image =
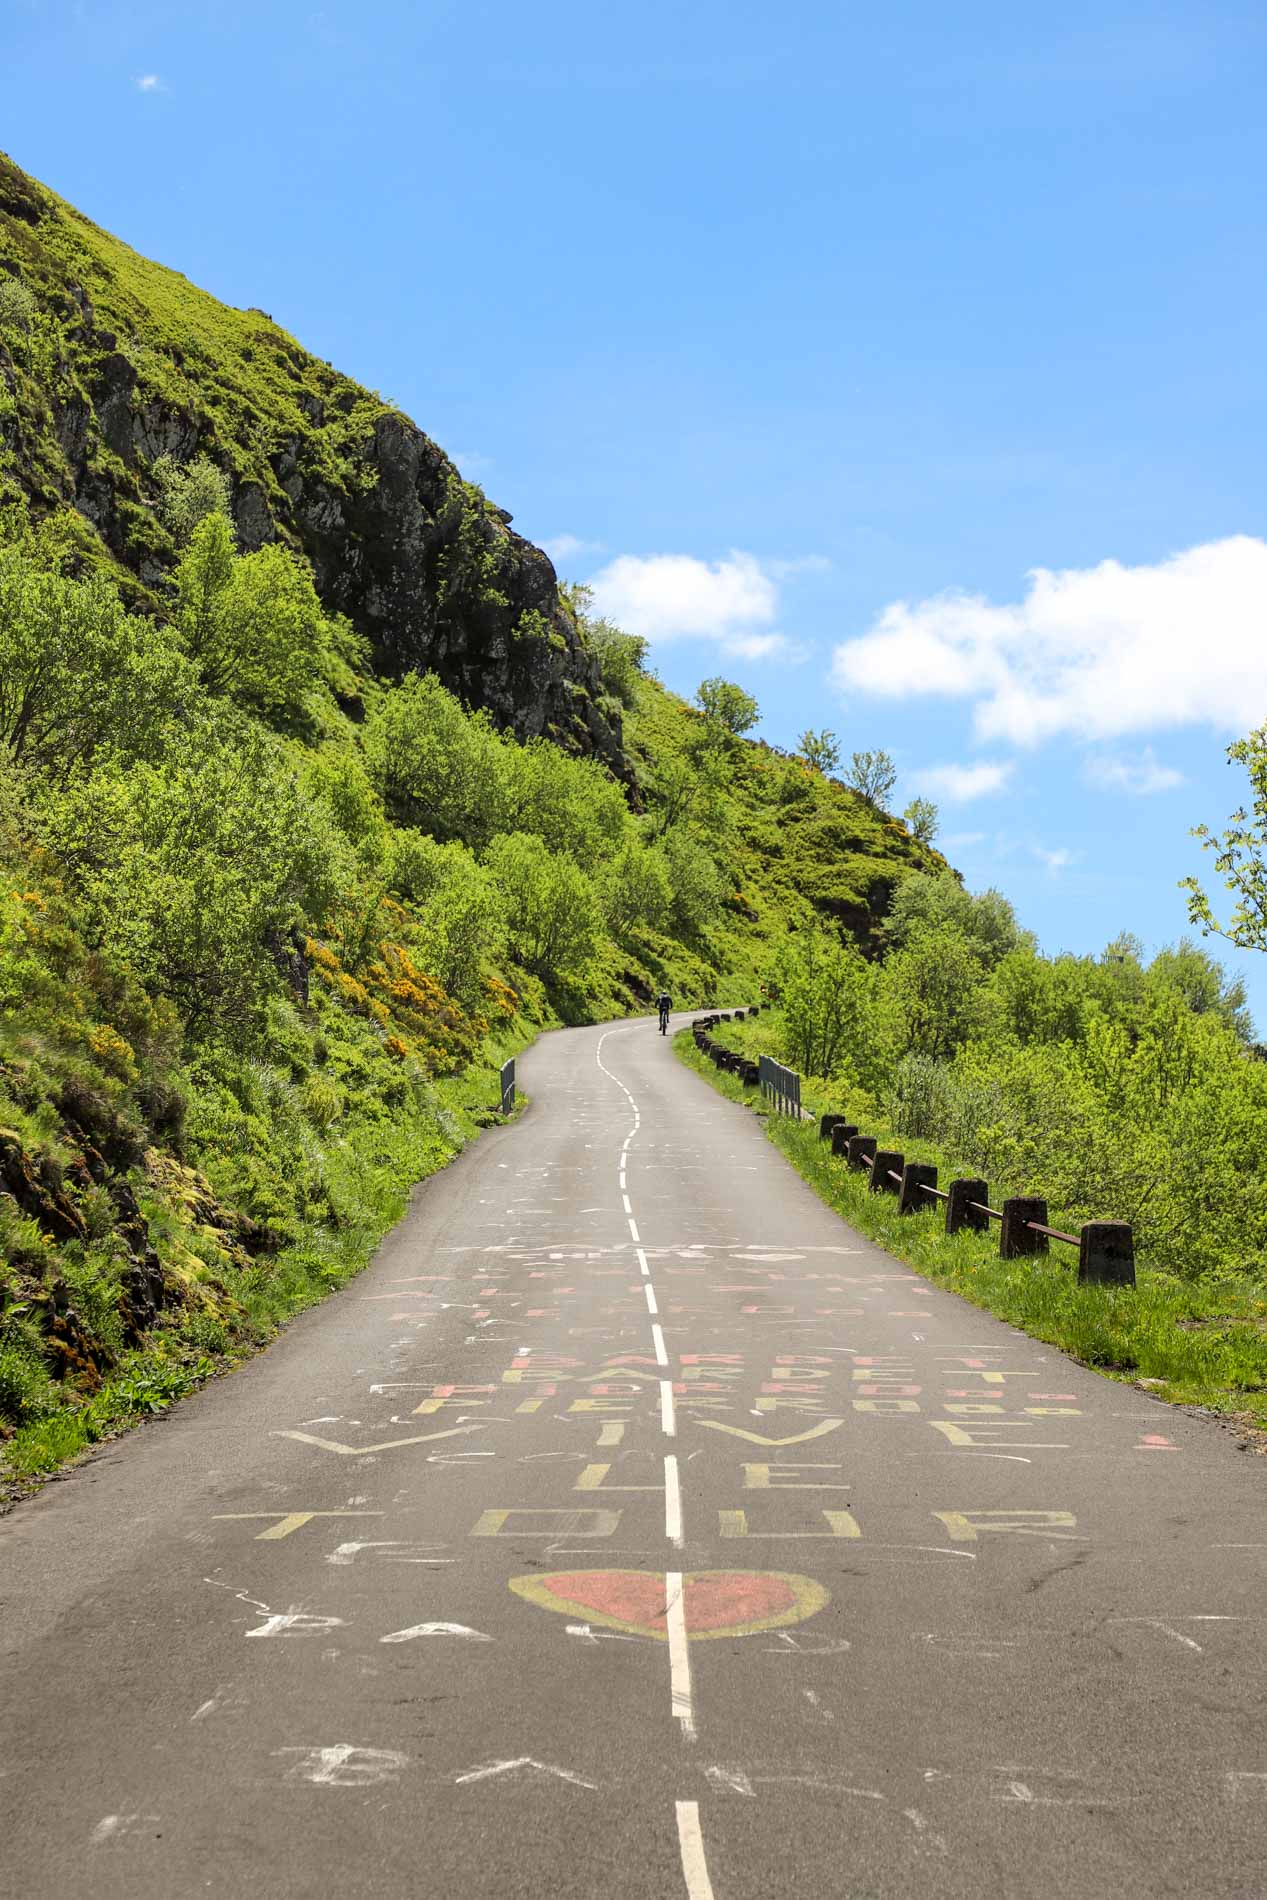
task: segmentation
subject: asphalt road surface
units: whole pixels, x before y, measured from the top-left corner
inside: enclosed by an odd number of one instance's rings
[[[788,1169],[750,1114],[716,1096],[645,1022],[549,1035],[519,1065],[533,1105],[424,1187],[370,1270],[246,1367],[90,1461],[0,1523],[0,1887],[11,1895],[176,1900],[188,1896],[586,1897],[781,1900],[783,1896],[1261,1896],[1267,1893],[1267,1711],[1264,1652],[1267,1467],[1229,1433],[1092,1374],[924,1282],[839,1222]]]

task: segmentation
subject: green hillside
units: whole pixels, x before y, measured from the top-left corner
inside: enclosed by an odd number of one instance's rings
[[[0,1236],[0,1432],[9,1482],[19,1483],[177,1395],[362,1266],[418,1181],[493,1118],[496,1065],[545,1025],[643,1011],[662,984],[683,1004],[747,997],[813,916],[874,954],[900,880],[943,862],[861,794],[738,734],[724,707],[690,708],[645,673],[641,644],[604,623],[409,420],[304,351],[261,313],[231,310],[130,251],[0,159]]]

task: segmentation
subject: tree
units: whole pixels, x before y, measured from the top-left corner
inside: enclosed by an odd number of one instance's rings
[[[1200,882],[1194,876],[1181,880],[1180,887],[1188,892],[1188,917],[1204,934],[1220,934],[1240,948],[1267,950],[1267,725],[1227,747],[1227,758],[1246,767],[1252,790],[1252,814],[1242,807],[1232,813],[1229,828],[1220,835],[1202,823],[1193,829],[1204,849],[1215,852],[1215,868],[1236,901],[1229,919],[1221,924]]]
[[[992,966],[1020,944],[1034,945],[1033,937],[1019,929],[1011,903],[994,888],[974,894],[967,891],[953,871],[947,869],[932,873],[913,872],[904,877],[894,894],[887,922],[889,942],[901,948],[918,929],[949,927],[966,936],[977,948],[987,966]]]
[[[716,675],[703,681],[697,690],[695,698],[709,725],[732,737],[738,736],[751,729],[759,719],[759,707],[756,699],[739,686]]]
[[[504,827],[507,800],[506,747],[483,713],[468,714],[434,674],[411,673],[389,693],[366,726],[364,744],[370,773],[395,821],[445,839],[459,838],[478,850]]]
[[[668,917],[673,895],[668,866],[662,851],[631,835],[619,851],[604,868],[599,887],[608,925],[615,937],[623,938],[638,931],[659,930]]]
[[[980,1023],[984,963],[978,948],[967,936],[949,924],[915,929],[902,949],[892,954],[884,965],[881,989],[891,1044],[898,1056],[917,1052],[940,1062],[952,1058]]]
[[[789,1059],[794,1066],[812,1075],[830,1077],[848,1063],[857,1071],[863,1064],[863,1049],[868,1037],[869,1005],[874,986],[874,972],[852,945],[844,945],[817,921],[798,932],[780,958],[777,977],[783,1009]]]
[[[597,896],[587,875],[567,856],[550,852],[540,839],[527,833],[508,833],[495,838],[485,860],[489,874],[504,895],[507,933],[514,950],[526,968],[548,980],[563,981],[585,975],[602,942],[602,914]]]
[[[179,546],[186,545],[197,525],[210,514],[219,513],[227,519],[230,514],[230,484],[226,474],[205,456],[199,456],[186,463],[181,463],[168,453],[155,460],[152,472],[158,491],[158,510],[160,517]]]
[[[645,676],[649,641],[644,637],[626,633],[607,618],[591,614],[593,592],[589,587],[578,583],[560,585],[560,596],[571,613],[584,642],[597,660],[604,687],[630,709],[638,704],[638,682]]]
[[[195,525],[176,573],[176,620],[187,650],[209,692],[233,696],[267,715],[293,716],[303,711],[307,691],[319,680],[326,641],[325,618],[307,566],[279,544],[271,542],[252,554],[237,556],[229,523],[220,512],[211,512]]]
[[[134,758],[152,746],[166,717],[195,686],[168,633],[148,621],[126,615],[115,591],[102,576],[77,580],[39,568],[18,544],[0,549],[0,754],[17,767],[60,782],[106,748]]]
[[[826,775],[834,771],[840,761],[840,746],[835,734],[826,728],[820,731],[808,728],[798,739],[798,753],[810,769]]]
[[[897,770],[890,754],[882,750],[854,752],[847,782],[861,795],[882,811],[887,810],[887,802],[896,784]]]
[[[918,796],[904,811],[903,818],[912,837],[924,845],[931,845],[937,834],[940,822],[937,806],[930,800]]]

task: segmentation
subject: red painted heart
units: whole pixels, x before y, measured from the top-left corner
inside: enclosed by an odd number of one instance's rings
[[[694,1640],[749,1634],[801,1622],[828,1603],[828,1592],[812,1578],[789,1573],[708,1571],[687,1574],[684,1580],[684,1614],[688,1637]],[[660,1640],[667,1639],[667,1582],[663,1574],[596,1569],[510,1579],[510,1589],[538,1606],[594,1624]]]

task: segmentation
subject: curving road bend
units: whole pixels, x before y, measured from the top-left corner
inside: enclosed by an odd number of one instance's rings
[[[367,1273],[236,1374],[100,1454],[0,1523],[0,1853],[5,1889],[30,1900],[183,1900],[183,1896],[520,1896],[766,1900],[781,1896],[1204,1896],[1246,1900],[1267,1893],[1264,1467],[1228,1434],[1093,1374],[927,1284],[839,1222],[786,1167],[749,1116],[682,1067],[648,1021],[546,1036],[520,1063],[532,1107],[428,1184]]]

